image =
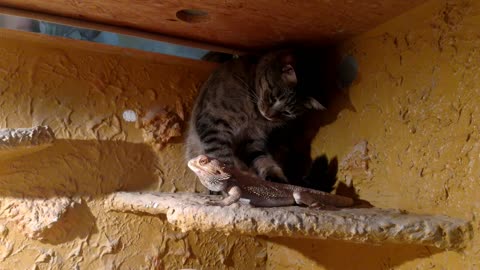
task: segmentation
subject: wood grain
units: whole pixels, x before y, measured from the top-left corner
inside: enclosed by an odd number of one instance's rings
[[[278,0],[274,1],[262,0],[226,0],[222,1],[208,0],[145,0],[141,1],[121,0],[0,0],[0,6],[9,7],[69,17],[88,21],[134,29],[223,46],[241,49],[254,49],[265,48],[286,43],[315,44],[339,40],[365,31],[423,2],[419,0],[365,0],[361,1],[345,0]],[[195,23],[190,23],[179,20],[175,15],[181,9],[198,9],[208,12],[208,19]]]

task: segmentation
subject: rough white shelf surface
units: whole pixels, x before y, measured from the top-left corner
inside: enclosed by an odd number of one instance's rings
[[[32,128],[0,129],[0,151],[1,155],[0,159],[7,159],[38,151],[52,145],[55,140],[55,135],[49,126],[37,126]]]
[[[47,126],[37,126],[32,128],[4,129],[0,129],[0,150],[9,150],[21,147],[31,147],[51,144],[55,141],[55,136],[52,130]]]
[[[115,211],[145,213],[166,216],[167,221],[183,231],[195,230],[200,231],[208,231],[213,230],[228,233],[238,233],[252,235],[263,235],[273,237],[288,237],[345,240],[358,243],[381,244],[386,242],[425,245],[445,249],[461,249],[472,236],[472,228],[469,222],[444,216],[420,215],[398,210],[371,208],[356,208],[336,210],[321,210],[295,206],[287,207],[263,208],[255,208],[247,204],[239,203],[226,207],[203,205],[206,200],[216,197],[192,193],[137,193],[117,192],[106,198],[105,205],[107,209]]]
[[[23,198],[6,197],[1,198],[0,209],[1,217],[7,224],[11,223],[15,225],[16,229],[23,233],[27,237],[31,239],[42,240],[51,228],[52,229],[65,216],[66,212],[80,202],[79,198],[74,199],[66,197],[42,198]]]

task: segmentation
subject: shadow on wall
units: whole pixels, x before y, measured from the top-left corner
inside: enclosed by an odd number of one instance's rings
[[[151,147],[145,144],[138,144],[119,141],[71,140],[57,140],[52,146],[42,150],[0,162],[0,197],[19,198],[18,204],[26,199],[21,208],[33,203],[27,199],[49,199],[54,198],[83,196],[83,201],[68,209],[64,216],[42,232],[41,241],[50,244],[57,244],[69,242],[77,238],[83,239],[98,231],[94,217],[84,198],[94,197],[120,190],[125,191],[144,190],[158,183],[158,177],[155,173],[156,156]],[[38,208],[39,204],[35,202],[35,212],[53,215],[59,210],[52,209],[52,213]],[[14,216],[14,219],[20,219],[22,223],[29,222],[21,217]],[[49,204],[45,204],[47,208]]]
[[[299,252],[304,256],[313,261],[317,266],[321,266],[329,270],[358,269],[391,269],[413,260],[421,258],[426,258],[442,251],[436,248],[417,245],[387,244],[377,246],[362,244],[357,244],[331,240],[313,240],[305,239],[295,240],[284,238],[278,238],[268,240],[281,246],[272,246],[275,250],[269,252],[275,252],[279,258],[282,257],[282,253],[285,251],[284,258],[291,257],[291,251]],[[280,261],[271,262],[275,265],[270,265],[271,268],[289,268],[293,267],[288,260],[284,262]]]
[[[276,130],[272,135],[270,148],[276,160],[281,164],[287,177],[294,184],[324,191],[331,192],[337,180],[338,162],[337,157],[320,156],[312,160],[311,155],[311,144],[320,128],[335,121],[339,113],[343,110],[355,110],[348,95],[348,88],[357,76],[357,68],[355,59],[341,56],[335,46],[315,51],[303,50],[298,64],[299,82],[299,90],[304,91],[307,95],[315,98],[323,104],[328,110],[309,112],[284,128]]]
[[[158,176],[152,168],[156,162],[156,156],[151,147],[145,144],[138,144],[119,141],[71,140],[57,140],[54,145],[46,149],[5,162],[0,162],[0,197],[39,198],[46,198],[62,196],[98,196],[121,190],[126,191],[144,190],[158,182]]]

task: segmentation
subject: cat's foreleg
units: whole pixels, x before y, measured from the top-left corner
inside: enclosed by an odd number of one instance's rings
[[[284,174],[282,169],[278,164],[267,151],[266,146],[263,140],[254,140],[245,144],[245,149],[246,153],[247,161],[250,165],[257,173],[260,177],[268,181],[284,183],[288,183],[288,181]]]

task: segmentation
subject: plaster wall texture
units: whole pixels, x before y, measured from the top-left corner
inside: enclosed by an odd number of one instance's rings
[[[209,64],[87,44],[0,30],[0,128],[19,128],[48,125],[56,133],[56,142],[50,147],[0,163],[0,199],[2,225],[0,229],[0,269],[166,269],[201,266],[208,269],[417,269],[478,269],[480,264],[479,225],[477,218],[480,213],[479,120],[480,84],[478,80],[480,65],[480,41],[477,36],[480,25],[480,2],[464,0],[450,1],[442,0],[429,2],[375,29],[341,44],[343,54],[353,54],[359,64],[359,77],[345,97],[336,99],[325,116],[336,120],[322,127],[313,142],[312,157],[323,155],[344,160],[358,143],[366,142],[368,165],[356,171],[340,169],[338,176],[342,182],[352,181],[357,194],[379,207],[404,209],[416,213],[441,214],[472,221],[474,236],[462,252],[445,251],[430,247],[395,244],[375,246],[332,241],[278,238],[266,241],[262,238],[228,235],[221,233],[181,233],[156,216],[105,212],[103,198],[112,192],[148,190],[169,192],[202,190],[184,164],[181,140],[177,136],[159,150],[144,142],[144,131],[121,119],[122,112],[127,109],[142,110],[154,104],[179,115],[178,106],[189,112],[199,87],[214,67]],[[18,216],[8,210],[13,198],[32,208],[41,207],[44,201],[62,216],[39,235],[18,225]]]
[[[286,239],[278,239],[268,246],[268,269],[480,269],[480,228],[478,220],[480,213],[480,162],[480,106],[480,41],[479,37],[480,21],[480,2],[463,0],[451,1],[429,1],[429,2],[343,44],[341,49],[345,55],[351,54],[357,59],[359,66],[359,76],[344,98],[338,98],[334,104],[329,106],[329,112],[337,112],[336,120],[321,128],[313,143],[312,157],[326,153],[330,159],[336,157],[341,161],[353,150],[353,146],[364,141],[368,142],[368,166],[352,175],[340,170],[338,176],[341,181],[351,180],[359,196],[379,207],[404,209],[416,213],[443,214],[472,221],[474,236],[466,249],[461,252],[443,251],[423,246],[397,245],[372,246],[332,241],[310,241]]]
[[[102,198],[115,191],[188,191],[203,190],[185,165],[183,158],[183,146],[177,137],[159,151],[144,141],[145,130],[123,120],[122,111],[129,109],[143,113],[152,105],[168,111],[190,110],[199,87],[214,67],[210,64],[90,44],[85,42],[65,40],[0,29],[0,128],[23,128],[49,125],[57,139],[47,148],[0,161],[0,269],[175,269],[201,266],[212,269],[249,269],[264,268],[266,261],[266,244],[252,237],[226,236],[222,233],[181,233],[159,217],[105,211]]]

